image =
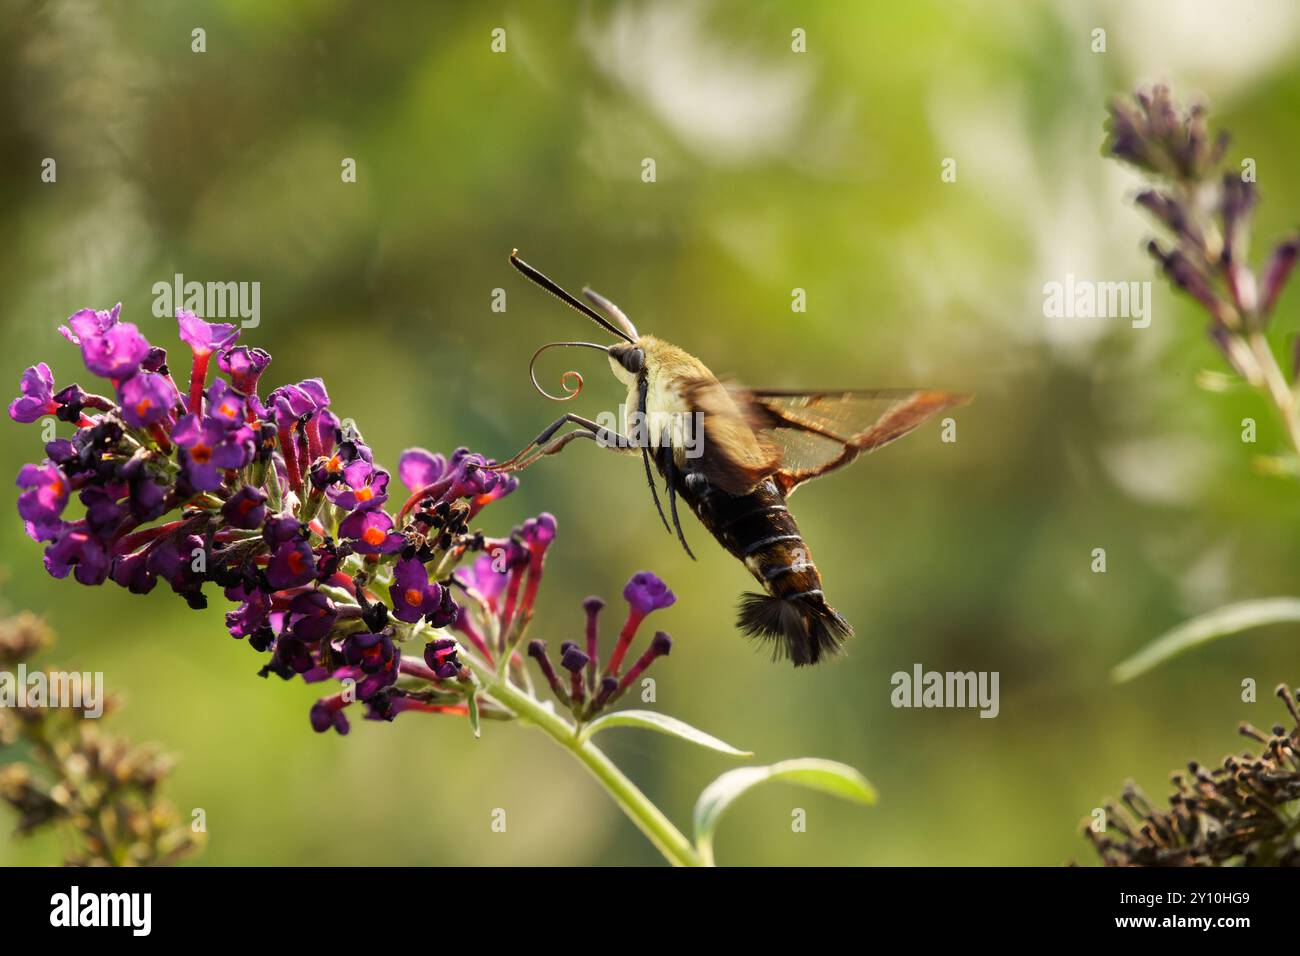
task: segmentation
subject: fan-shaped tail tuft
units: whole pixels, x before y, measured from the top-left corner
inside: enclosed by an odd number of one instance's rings
[[[839,652],[843,643],[853,632],[850,624],[821,598],[786,598],[763,594],[745,593],[740,601],[738,625],[748,637],[771,642],[773,661],[788,658],[796,667],[817,663],[824,657],[833,656]]]

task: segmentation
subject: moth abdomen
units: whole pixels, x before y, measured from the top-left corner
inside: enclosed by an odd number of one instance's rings
[[[730,495],[708,484],[691,489],[683,481],[678,490],[702,523],[729,552],[742,561],[767,593],[742,596],[739,625],[749,636],[773,641],[773,658],[787,657],[797,666],[814,663],[836,652],[853,629],[826,601],[818,569],[778,486],[768,478],[746,495]]]

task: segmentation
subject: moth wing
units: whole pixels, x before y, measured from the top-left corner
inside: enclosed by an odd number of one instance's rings
[[[810,392],[771,390],[733,390],[733,397],[760,441],[777,447],[780,461],[773,475],[787,496],[800,484],[844,466],[859,456],[902,437],[939,411],[968,402],[968,394],[930,390],[877,390]]]
[[[760,431],[760,422],[743,391],[727,387],[710,375],[683,380],[681,394],[686,405],[701,421],[703,455],[699,467],[709,483],[732,495],[744,495],[778,470],[782,453],[779,445]]]

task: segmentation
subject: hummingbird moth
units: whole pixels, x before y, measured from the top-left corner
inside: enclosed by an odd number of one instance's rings
[[[929,390],[788,391],[744,388],[721,381],[697,358],[668,342],[640,333],[618,307],[590,289],[581,290],[590,307],[518,257],[516,250],[509,259],[516,269],[619,340],[612,345],[572,341],[547,343],[534,351],[529,370],[534,387],[549,400],[564,401],[577,396],[584,383],[575,370],[563,374],[564,396],[549,394],[537,381],[535,365],[542,352],[554,347],[583,347],[605,351],[614,376],[628,388],[623,432],[575,414],[562,415],[515,456],[492,467],[505,472],[518,471],[582,438],[641,458],[659,518],[693,559],[678,517],[679,497],[720,544],[744,564],[765,592],[743,594],[737,624],[747,635],[772,642],[773,659],[788,658],[796,667],[815,663],[837,652],[853,628],[825,599],[820,575],[787,503],[795,489],[905,435],[937,412],[969,400],[963,393]],[[655,470],[664,482],[669,509],[666,516],[655,481]]]

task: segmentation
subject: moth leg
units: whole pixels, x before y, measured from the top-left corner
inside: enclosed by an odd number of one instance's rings
[[[677,497],[675,485],[675,479],[681,472],[674,462],[671,448],[666,448],[663,454],[663,464],[673,526],[679,541],[688,555],[693,560],[697,560],[686,541],[680,521],[677,506]]]
[[[562,416],[545,429],[521,451],[506,461],[490,466],[492,470],[507,472],[519,471],[546,455],[555,454],[576,437],[585,437],[603,442],[607,446],[621,451],[631,448],[630,441],[624,436],[583,417],[571,413]],[[575,424],[581,427],[554,439],[556,434],[565,424]]]
[[[650,434],[647,422],[647,409],[649,381],[647,371],[643,368],[638,377],[638,403],[637,407],[638,417],[638,435],[647,481],[659,516],[667,532],[672,533],[664,513],[654,482],[649,449],[650,441]]]

